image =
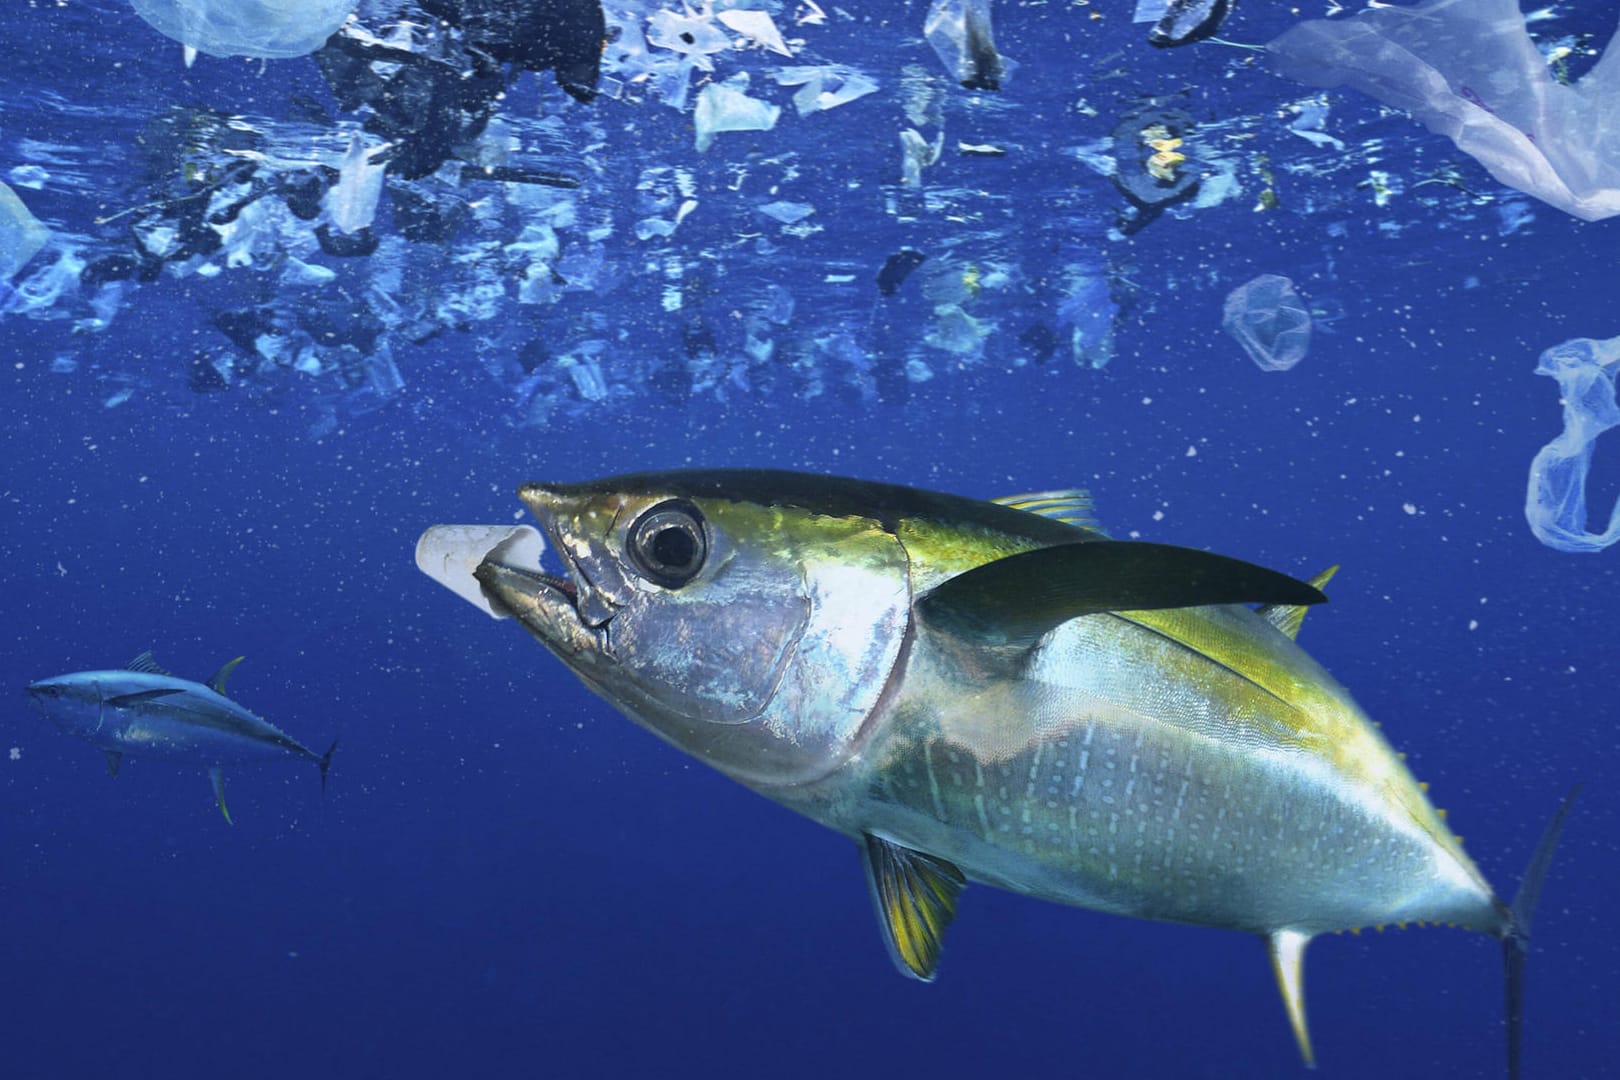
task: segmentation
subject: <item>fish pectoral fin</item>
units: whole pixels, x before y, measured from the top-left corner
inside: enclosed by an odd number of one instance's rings
[[[1301,605],[1267,604],[1257,609],[1257,613],[1268,620],[1291,639],[1297,639],[1302,623],[1309,608]],[[1328,568],[1311,579],[1309,584],[1321,592],[1340,568],[1337,564]]]
[[[870,891],[890,956],[901,974],[926,982],[934,979],[942,950],[944,932],[956,915],[956,898],[966,885],[966,878],[953,863],[897,844],[868,833],[862,837],[863,858]]]
[[[207,685],[221,696],[226,696],[226,683],[228,678],[234,670],[246,657],[239,656],[223,664],[219,669],[208,681]]]
[[[181,689],[169,688],[161,688],[117,695],[106,699],[104,704],[119,708],[127,707],[177,694],[183,693]]]
[[[1315,1060],[1307,1025],[1304,999],[1303,976],[1304,952],[1311,936],[1301,931],[1285,929],[1273,932],[1267,938],[1269,955],[1293,1033],[1306,1066],[1314,1069]]]
[[[122,753],[117,751],[105,750],[104,754],[109,775],[116,777],[118,775],[121,763]]]
[[[226,804],[224,794],[224,786],[222,768],[217,765],[208,769],[208,775],[220,810],[228,824],[234,825]]]
[[[1137,541],[1091,540],[1026,551],[984,564],[941,583],[918,601],[917,610],[927,622],[956,636],[987,645],[1029,645],[1062,623],[1089,614],[1244,603],[1312,605],[1327,599],[1315,587],[1288,576],[1244,561],[1187,548]]]

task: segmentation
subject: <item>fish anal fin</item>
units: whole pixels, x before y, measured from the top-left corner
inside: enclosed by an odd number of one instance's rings
[[[1293,1033],[1305,1064],[1309,1068],[1315,1068],[1315,1060],[1308,1029],[1305,1008],[1303,980],[1303,963],[1305,950],[1311,936],[1299,930],[1284,929],[1273,932],[1267,937],[1268,949],[1273,969]]]
[[[126,669],[139,672],[169,676],[173,675],[156,662],[152,652],[149,648],[137,656],[126,665]]]
[[[159,688],[117,695],[106,699],[104,704],[117,708],[125,708],[170,696],[183,693],[179,688]]]
[[[888,951],[897,969],[904,975],[926,982],[934,979],[943,947],[943,936],[956,914],[956,899],[966,884],[966,878],[953,863],[866,833],[862,840],[863,856],[869,888]]]
[[[234,670],[246,657],[239,656],[223,664],[219,669],[208,681],[207,685],[221,696],[226,696],[226,683],[228,678]]]
[[[109,750],[104,750],[104,754],[109,775],[116,777],[118,775],[121,764],[122,756],[122,752]]]
[[[1296,639],[1305,616],[1309,608],[1301,605],[1268,604],[1257,609],[1257,613],[1268,620],[1282,632],[1292,639]],[[1335,564],[1309,580],[1309,585],[1321,592],[1340,569],[1339,565]]]
[[[224,792],[224,785],[222,768],[218,766],[208,768],[208,775],[220,810],[228,824],[234,825],[225,801]]]
[[[1019,494],[993,499],[995,503],[1057,520],[1085,530],[1101,534],[1103,530],[1095,515],[1094,501],[1088,490],[1077,488]]]
[[[1245,603],[1308,605],[1326,600],[1318,590],[1286,575],[1236,559],[1184,547],[1136,541],[1089,540],[1029,550],[986,563],[944,581],[916,602],[917,611],[929,625],[972,643],[987,646],[1030,646],[1063,622],[1089,614]]]

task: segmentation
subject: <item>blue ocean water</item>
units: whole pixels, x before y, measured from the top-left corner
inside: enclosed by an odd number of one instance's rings
[[[610,2],[599,97],[576,102],[546,72],[521,76],[424,177],[387,176],[363,254],[331,254],[313,236],[341,207],[295,215],[300,177],[332,190],[347,150],[415,139],[365,128],[381,102],[349,109],[314,59],[183,58],[120,0],[11,0],[0,39],[0,174],[52,235],[0,296],[0,560],[10,705],[0,729],[0,1069],[6,1077],[402,1078],[455,1076],[1295,1076],[1302,1072],[1260,943],[1241,934],[1124,920],[971,886],[933,986],[897,978],[883,951],[852,845],[688,760],[618,716],[512,624],[487,620],[414,569],[415,538],[432,523],[518,520],[517,483],[699,465],[810,469],[980,496],[1084,485],[1112,534],[1203,547],[1304,576],[1344,564],[1301,639],[1403,749],[1491,882],[1510,896],[1544,822],[1572,783],[1587,782],[1545,891],[1529,970],[1527,1076],[1612,1076],[1620,952],[1603,912],[1616,887],[1615,556],[1564,554],[1535,540],[1523,516],[1529,461],[1562,427],[1557,386],[1533,372],[1541,351],[1569,339],[1617,337],[1615,222],[1586,223],[1502,185],[1451,143],[1365,96],[1285,82],[1254,52],[1216,44],[1153,50],[1125,3],[997,5],[996,46],[1017,63],[998,92],[961,88],[922,36],[928,3],[715,5],[772,12],[792,58],[699,17],[725,44],[700,58],[634,40],[661,0]],[[1500,948],[1482,935],[1418,928],[1321,939],[1306,974],[1321,1076],[1501,1076]],[[26,707],[24,685],[61,672],[119,666],[149,647],[175,673],[199,679],[241,654],[231,696],[317,749],[341,736],[325,798],[311,765],[241,767],[226,777],[235,827],[219,818],[203,771],[130,757],[120,773]],[[1308,353],[1291,371],[1262,372],[1221,325],[1227,295],[1261,273],[1290,277],[1314,323]],[[1145,222],[1108,175],[1123,117],[1168,117],[1200,189]],[[699,94],[743,73],[729,88],[781,108],[773,126],[694,142]],[[1615,25],[1613,4],[1590,2],[1533,25],[1541,45],[1587,65]],[[820,67],[826,93],[858,73],[871,93],[800,116],[793,67]],[[1246,4],[1223,34],[1262,43],[1315,11]],[[1590,494],[1596,532],[1617,488],[1600,442]],[[903,250],[927,257],[886,295],[878,275]],[[380,39],[405,5],[366,2],[359,18]],[[418,11],[412,48],[431,54],[438,31]]]

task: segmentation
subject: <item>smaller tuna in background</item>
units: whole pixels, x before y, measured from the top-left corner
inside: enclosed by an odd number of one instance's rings
[[[158,665],[149,650],[133,659],[126,668],[77,672],[35,682],[26,690],[35,706],[62,729],[91,743],[105,754],[109,773],[116,776],[125,753],[202,766],[207,770],[222,815],[232,824],[223,793],[222,767],[249,762],[307,760],[319,766],[323,793],[336,741],[320,756],[275,726],[225,696],[226,681],[243,657],[226,662],[206,684],[178,678]]]

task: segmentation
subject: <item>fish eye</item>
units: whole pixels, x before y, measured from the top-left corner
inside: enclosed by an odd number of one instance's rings
[[[628,550],[635,568],[646,579],[665,588],[678,589],[693,579],[701,569],[706,559],[708,546],[703,517],[696,507],[683,500],[669,500],[654,506],[637,519],[630,529]]]

